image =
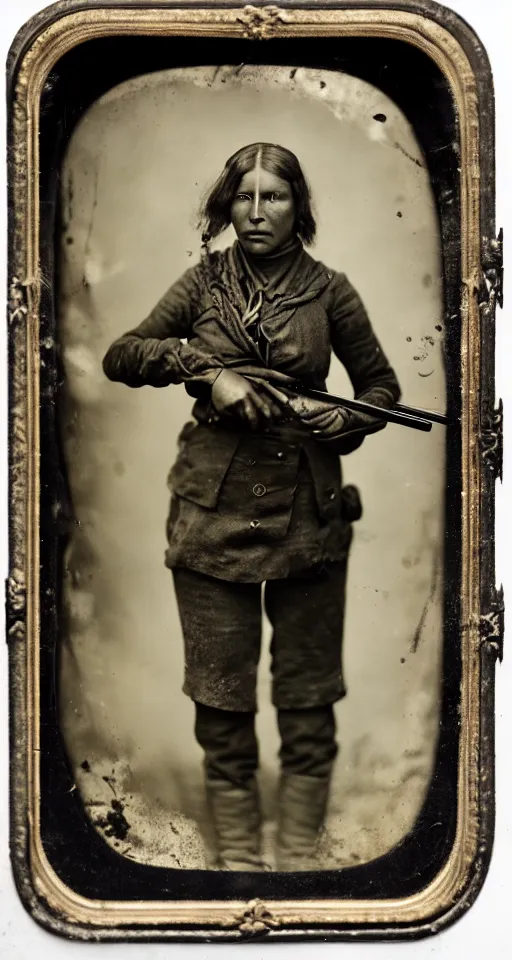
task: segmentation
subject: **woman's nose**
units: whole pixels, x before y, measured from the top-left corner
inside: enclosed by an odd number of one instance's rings
[[[260,212],[259,208],[260,204],[257,193],[253,200],[251,207],[249,219],[252,224],[262,222],[264,218],[260,216]]]

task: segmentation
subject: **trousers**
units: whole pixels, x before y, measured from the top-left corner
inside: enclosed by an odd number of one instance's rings
[[[346,561],[328,566],[306,578],[290,578],[268,581],[264,584],[226,581],[184,568],[176,568],[172,571],[185,648],[185,674],[183,690],[193,701],[219,710],[254,713],[257,709],[256,690],[257,672],[261,649],[262,603],[273,628],[271,644],[272,703],[280,710],[302,710],[331,704],[343,697],[346,693],[342,667],[342,644],[345,598]]]
[[[196,738],[204,753],[206,775],[208,779],[228,781],[237,786],[242,786],[251,781],[257,771],[259,758],[254,713],[221,710],[196,703],[195,732]],[[279,754],[282,774],[323,778],[328,776],[338,751],[335,737],[336,729],[332,703],[324,706],[305,709],[277,710],[277,717],[281,743]]]

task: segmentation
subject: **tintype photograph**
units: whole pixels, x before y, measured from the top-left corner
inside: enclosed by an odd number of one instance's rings
[[[365,4],[349,4],[340,37],[330,6],[332,37],[305,37],[298,4],[208,13],[211,33],[197,38],[197,14],[187,35],[185,11],[122,12],[107,4],[77,18],[92,34],[67,45],[40,82],[37,226],[33,227],[32,271],[16,269],[11,291],[15,319],[37,326],[38,428],[31,428],[31,494],[37,501],[38,599],[30,623],[41,620],[27,668],[38,719],[29,737],[39,850],[31,865],[51,877],[45,897],[67,936],[76,924],[96,924],[105,936],[131,937],[138,924],[187,932],[216,925],[228,935],[334,932],[349,924],[418,926],[437,912],[413,902],[432,887],[438,914],[448,912],[465,886],[477,807],[485,753],[479,752],[480,655],[490,672],[499,648],[499,599],[492,592],[492,534],[480,554],[490,579],[476,573],[479,535],[492,527],[492,484],[499,469],[499,419],[492,397],[493,312],[499,293],[499,242],[481,266],[474,165],[483,162],[464,111],[473,108],[420,43],[380,35],[378,14],[369,15],[367,37],[361,27]],[[469,73],[471,43],[458,20],[459,40],[442,24],[430,45],[466,45],[455,85]],[[484,95],[493,99],[481,51],[473,52]],[[198,903],[197,914],[166,914],[168,902]],[[482,214],[493,227],[491,176]],[[136,920],[133,903],[152,904],[151,918]],[[477,311],[487,324],[477,361]],[[489,607],[475,615],[481,581]],[[476,395],[482,363],[490,382]],[[46,31],[64,29],[57,15]],[[68,890],[78,901],[64,909]]]
[[[60,678],[62,729],[86,806],[108,841],[135,860],[185,868],[210,866],[199,830],[208,814],[217,842],[213,867],[242,870],[326,868],[364,862],[392,848],[412,827],[431,776],[439,718],[444,462],[444,429],[414,430],[418,418],[388,425],[371,408],[393,409],[402,395],[416,406],[445,413],[445,384],[439,236],[428,173],[410,126],[393,103],[365,81],[324,71],[241,65],[161,71],[117,86],[91,107],[72,136],[63,170],[59,321],[66,389],[61,412],[62,440],[76,527],[67,546],[63,600],[66,618]],[[352,410],[322,395],[352,396],[371,406]]]

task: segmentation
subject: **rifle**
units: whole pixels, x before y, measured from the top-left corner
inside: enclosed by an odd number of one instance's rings
[[[306,387],[300,383],[291,385],[291,388],[301,395],[337,406],[342,406],[349,410],[366,414],[375,418],[379,418],[389,422],[395,423],[426,432],[431,431],[433,423],[448,425],[448,418],[442,414],[408,406],[399,403],[391,410],[379,407],[361,400],[346,398],[318,390]]]

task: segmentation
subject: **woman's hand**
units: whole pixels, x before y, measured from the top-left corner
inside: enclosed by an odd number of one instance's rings
[[[211,395],[212,403],[218,413],[237,417],[248,422],[253,429],[257,428],[262,417],[269,422],[281,414],[281,409],[274,399],[268,396],[260,396],[246,378],[228,369],[223,369],[217,377],[213,385]]]
[[[348,422],[349,414],[344,408],[328,403],[299,395],[290,399],[289,408],[309,430],[323,439],[339,436]]]

